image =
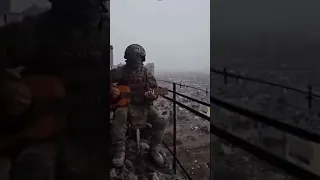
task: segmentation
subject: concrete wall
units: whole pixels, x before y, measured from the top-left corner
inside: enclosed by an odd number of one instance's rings
[[[304,140],[297,138],[298,137],[289,136],[288,141],[288,154],[287,159],[292,161],[319,175],[320,175],[320,144],[312,142],[308,142]]]
[[[6,16],[6,19],[7,23],[13,22],[15,21],[19,21],[23,19],[23,15],[19,13],[6,13],[6,15],[2,14],[1,17],[0,22],[0,26],[6,25],[5,24],[4,16]]]
[[[39,7],[49,7],[51,6],[51,2],[50,4],[49,0],[8,0],[11,2],[10,7],[10,12],[21,12],[25,10],[30,7],[30,6],[35,5]],[[0,0],[2,1],[4,0]]]
[[[50,4],[49,0],[0,0],[0,14],[5,13],[13,12],[15,13],[19,13],[23,11],[33,5],[36,5],[40,7],[50,7],[51,4]]]
[[[1,26],[5,24],[4,19],[4,14],[5,14],[7,19],[7,23],[13,22],[14,21],[18,21],[22,20],[25,16],[30,16],[38,14],[50,8],[50,3],[44,3],[48,1],[35,1],[35,3],[34,3],[27,1],[19,2],[7,0],[0,0],[0,26]],[[16,4],[13,3],[15,2]]]
[[[154,63],[148,63],[144,66],[154,75],[154,67],[155,69]]]

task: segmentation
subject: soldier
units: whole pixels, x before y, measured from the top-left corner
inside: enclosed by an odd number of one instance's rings
[[[145,91],[147,92],[145,97],[134,97],[131,99],[131,103],[129,107],[121,107],[116,109],[113,123],[113,131],[112,131],[114,138],[113,138],[116,142],[116,151],[115,155],[113,159],[113,164],[118,167],[121,167],[123,165],[125,158],[125,140],[127,128],[127,121],[128,113],[133,113],[140,108],[145,108],[147,111],[147,120],[152,126],[151,141],[150,145],[149,154],[158,165],[161,165],[165,162],[162,156],[159,152],[159,146],[162,141],[167,122],[162,118],[161,118],[157,111],[152,102],[158,98],[149,88],[158,88],[157,83],[155,77],[151,74],[149,70],[142,65],[145,60],[146,54],[145,49],[141,46],[137,44],[132,44],[126,48],[124,56],[126,64],[123,66],[116,69],[111,70],[111,75],[112,83],[117,83],[117,85],[125,85],[129,86],[132,92],[138,92]],[[111,94],[113,98],[117,98],[120,94],[119,89],[112,85],[111,90]]]
[[[20,126],[26,122],[20,121],[30,107],[32,96],[29,90],[20,77],[13,74],[7,73],[6,69],[15,68],[23,65],[22,77],[35,74],[44,74],[59,77],[66,87],[67,95],[76,93],[80,95],[85,94],[94,94],[98,92],[87,93],[100,88],[103,94],[109,89],[109,85],[105,85],[105,89],[99,87],[109,81],[108,73],[109,67],[103,67],[103,58],[110,58],[106,50],[109,46],[109,32],[101,33],[101,0],[51,0],[51,9],[36,16],[27,18],[20,22],[14,22],[0,28],[0,108],[0,128],[6,127],[6,124]],[[88,176],[78,175],[77,179],[90,179],[107,179],[110,173],[105,170],[107,166],[95,168],[98,163],[91,162],[84,162],[84,159],[95,159],[96,154],[100,154],[99,160],[109,163],[102,155],[108,150],[105,144],[106,139],[105,135],[108,128],[105,122],[104,108],[98,108],[99,112],[89,110],[83,113],[76,110],[68,112],[68,116],[66,132],[61,144],[67,141],[62,148],[72,143],[71,147],[63,149],[61,158],[68,150],[69,154],[84,154],[73,159],[78,160],[85,163],[72,162],[81,167],[85,164],[90,164],[86,167],[92,166],[93,170],[82,169],[77,167],[67,168],[68,179],[72,179],[81,171]],[[33,139],[23,139],[23,144],[19,145],[19,149],[0,152],[0,180],[25,180],[29,179],[36,180],[51,180],[55,175],[55,165],[59,135],[40,141]],[[15,133],[7,128],[9,134]],[[70,171],[77,168],[78,172]],[[67,167],[71,164],[65,161]],[[1,149],[3,144],[0,140]],[[92,147],[90,151],[87,147]],[[97,151],[105,151],[102,153]]]

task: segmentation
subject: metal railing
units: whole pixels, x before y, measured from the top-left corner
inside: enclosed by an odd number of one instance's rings
[[[182,86],[190,88],[204,91],[208,94],[208,90],[205,90],[186,85],[180,83],[180,84],[174,82],[162,80],[157,80],[162,82],[171,83],[172,85],[172,90],[167,90],[174,95],[171,98],[167,96],[162,96],[163,98],[172,102],[173,104],[173,114],[172,112],[173,120],[172,124],[173,126],[173,151],[171,151],[169,147],[164,141],[162,142],[166,148],[174,158],[172,162],[172,166],[175,174],[177,173],[177,163],[185,174],[188,180],[192,180],[192,178],[188,173],[187,171],[177,157],[176,140],[177,140],[176,135],[177,117],[177,113],[176,108],[177,110],[177,105],[191,112],[197,116],[198,116],[208,121],[210,121],[210,117],[198,111],[197,111],[190,107],[185,105],[182,103],[177,101],[177,96],[180,96],[189,100],[196,102],[205,106],[210,107],[210,104],[205,102],[200,101],[196,99],[177,92],[177,86],[183,87]]]
[[[193,89],[202,91],[206,93],[207,95],[209,92],[209,90],[207,89],[203,89],[187,85],[180,83],[182,82],[178,83],[174,82],[165,80],[157,80],[160,81],[168,83],[174,83],[180,87],[181,89],[181,87],[185,87]]]
[[[211,67],[210,72],[217,74],[222,75],[224,79],[224,84],[227,85],[228,83],[228,78],[233,78],[239,80],[239,79],[253,82],[261,84],[268,85],[275,87],[279,87],[279,88],[288,90],[300,93],[304,95],[307,95],[306,98],[308,101],[308,108],[311,109],[312,109],[312,102],[314,98],[319,98],[320,96],[320,95],[313,92],[313,88],[312,85],[308,85],[307,88],[307,90],[304,90],[288,86],[280,84],[267,81],[256,78],[245,76],[235,73],[229,72],[226,67],[221,70],[221,69],[212,68]]]
[[[266,162],[282,170],[288,174],[295,177],[299,179],[307,179],[320,180],[320,177],[314,173],[303,168],[293,163],[265,150],[238,137],[224,130],[211,122],[210,128],[211,134],[223,139],[232,144],[248,152],[253,155],[257,158]],[[218,98],[211,94],[210,99],[210,103],[217,106],[228,110],[249,118],[255,121],[268,125],[277,129],[284,132],[289,133],[305,140],[320,143],[320,136],[315,133],[307,131],[296,126],[293,126],[282,122],[274,118],[268,117],[233,104],[222,100]],[[230,73],[225,69],[221,71],[211,68],[211,72],[220,74],[226,77],[240,78],[246,80],[252,81],[288,89],[303,93],[308,93],[309,97],[319,96],[309,91],[304,91],[289,87],[252,78],[242,76]]]

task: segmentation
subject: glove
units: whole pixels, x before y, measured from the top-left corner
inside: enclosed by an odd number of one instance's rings
[[[115,98],[119,97],[120,93],[120,90],[115,86],[117,85],[112,84],[111,87],[110,91],[111,97],[115,99]]]

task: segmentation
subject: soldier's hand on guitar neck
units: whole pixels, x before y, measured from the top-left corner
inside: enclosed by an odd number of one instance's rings
[[[145,93],[145,97],[149,99],[156,99],[157,97],[157,96],[154,91],[154,90],[151,89],[149,90]]]
[[[0,91],[1,107],[5,107],[5,111],[3,115],[7,117],[14,116],[16,116],[26,111],[30,106],[32,102],[32,97],[31,93],[29,89],[21,80],[18,76],[9,72],[5,72],[0,74]]]
[[[118,89],[116,85],[117,84],[113,84],[112,83],[110,92],[112,97],[112,98],[116,98],[119,97],[120,93],[119,87]]]

